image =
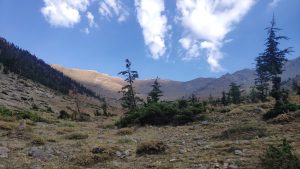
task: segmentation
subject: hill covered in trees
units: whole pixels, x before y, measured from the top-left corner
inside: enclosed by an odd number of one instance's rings
[[[3,69],[4,73],[12,72],[19,75],[27,78],[44,85],[50,88],[65,94],[68,94],[70,90],[74,90],[80,93],[84,93],[91,96],[96,96],[95,93],[68,77],[62,73],[53,68],[42,60],[38,58],[29,52],[20,48],[12,43],[8,42],[5,38],[0,37],[0,64],[3,65]]]

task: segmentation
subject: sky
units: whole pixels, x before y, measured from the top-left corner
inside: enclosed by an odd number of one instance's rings
[[[50,64],[59,64],[69,68],[76,68],[93,70],[115,76],[123,69],[127,58],[132,62],[132,68],[139,72],[140,79],[148,79],[157,77],[181,81],[186,81],[201,77],[218,77],[226,73],[231,73],[246,68],[254,68],[255,64],[254,60],[265,48],[264,43],[267,35],[265,28],[269,26],[274,13],[278,28],[282,29],[279,34],[289,37],[289,41],[282,41],[280,48],[293,47],[295,51],[286,58],[292,59],[300,56],[300,0],[294,0],[25,0],[0,0],[0,36],[35,55]]]

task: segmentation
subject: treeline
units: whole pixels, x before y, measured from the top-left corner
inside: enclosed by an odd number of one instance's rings
[[[8,72],[12,72],[32,80],[64,94],[68,94],[70,90],[75,91],[79,93],[84,93],[90,96],[96,97],[95,93],[76,82],[70,78],[65,76],[60,72],[54,69],[49,65],[42,60],[33,55],[27,51],[20,48],[12,43],[8,42],[5,38],[0,37],[0,63],[2,63],[4,67],[3,72],[7,74]]]

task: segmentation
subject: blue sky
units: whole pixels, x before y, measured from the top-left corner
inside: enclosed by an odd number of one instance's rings
[[[165,79],[184,81],[199,77],[218,77],[228,72],[233,72],[245,68],[254,68],[254,57],[264,50],[264,41],[266,34],[264,28],[268,27],[274,11],[278,27],[284,29],[279,33],[292,39],[288,41],[283,41],[281,47],[293,46],[295,52],[286,57],[290,59],[300,56],[300,12],[299,8],[300,4],[299,0],[203,0],[25,0],[0,0],[0,36],[29,51],[50,64],[60,64],[68,67],[94,70],[116,76],[118,72],[124,69],[124,59],[129,58],[133,63],[133,68],[139,71],[140,78],[145,79],[159,77]]]

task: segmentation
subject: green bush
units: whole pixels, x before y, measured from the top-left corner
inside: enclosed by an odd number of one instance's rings
[[[283,104],[285,103],[277,103],[279,104],[275,104],[274,108],[269,111],[265,114],[263,115],[263,119],[267,120],[273,118],[277,117],[278,115],[286,113],[291,112],[298,110],[300,110],[300,106],[295,104],[289,103]]]
[[[39,116],[35,113],[34,113],[27,111],[12,111],[4,107],[0,107],[0,116],[5,117],[14,117],[19,120],[22,119],[28,119],[33,121],[34,122],[47,122],[49,121]]]
[[[263,156],[261,158],[261,163],[264,169],[299,169],[300,167],[300,160],[298,156],[294,153],[292,148],[288,143],[286,139],[284,139],[282,144],[281,144],[277,146],[270,145]]]
[[[177,125],[182,125],[191,122],[199,120],[202,120],[206,117],[201,113],[205,111],[205,107],[200,104],[190,105],[184,106],[185,108],[184,109],[181,105],[180,107],[177,102],[163,102],[159,103],[152,103],[145,106],[135,111],[131,112],[130,112],[119,120],[116,125],[119,127],[125,127],[135,125],[142,125],[140,126],[149,125],[170,125],[168,124]]]

